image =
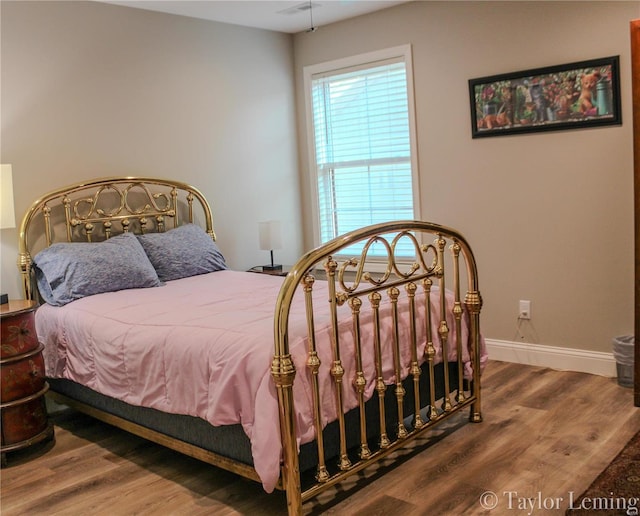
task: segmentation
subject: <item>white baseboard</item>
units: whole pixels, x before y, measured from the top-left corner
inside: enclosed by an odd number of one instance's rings
[[[599,352],[534,344],[489,339],[485,339],[489,358],[494,360],[546,367],[554,369],[589,373],[609,377],[617,377],[616,364],[613,353]]]

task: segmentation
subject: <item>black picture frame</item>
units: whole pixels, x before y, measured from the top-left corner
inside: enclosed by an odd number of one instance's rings
[[[560,130],[622,124],[619,71],[619,55],[602,58],[478,78],[469,80],[469,88],[471,108],[472,137],[476,138],[554,130]]]

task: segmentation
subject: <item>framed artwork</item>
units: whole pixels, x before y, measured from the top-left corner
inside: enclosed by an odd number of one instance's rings
[[[619,71],[619,56],[610,57],[473,79],[469,80],[472,132],[473,138],[540,131],[568,129],[621,124],[621,109]]]

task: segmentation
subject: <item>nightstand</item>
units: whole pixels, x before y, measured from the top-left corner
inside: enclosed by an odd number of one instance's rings
[[[33,301],[11,300],[6,304],[0,305],[0,355],[1,381],[0,396],[1,442],[0,449],[3,466],[6,462],[6,453],[24,448],[54,437],[53,427],[48,418],[44,396],[49,388],[44,376],[44,362],[42,354],[43,346],[39,344],[35,329],[35,311],[38,305]]]
[[[277,276],[286,276],[291,269],[291,266],[283,265],[281,269],[277,269],[271,270],[269,269],[265,269],[261,266],[256,266],[249,270],[249,272],[252,272]]]

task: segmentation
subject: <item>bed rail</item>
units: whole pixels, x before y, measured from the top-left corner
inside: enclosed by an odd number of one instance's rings
[[[123,232],[145,233],[150,232],[162,232],[168,227],[175,227],[188,222],[193,223],[199,208],[205,230],[215,240],[212,212],[207,200],[197,188],[182,182],[171,180],[131,176],[127,177],[107,177],[79,183],[56,190],[35,201],[26,213],[20,225],[18,266],[21,274],[25,299],[35,299],[37,295],[31,268],[34,249],[45,247],[60,241],[98,241]],[[44,242],[31,242],[32,226],[36,229],[38,235],[44,235]]]
[[[442,420],[470,406],[470,421],[480,423],[480,341],[479,318],[482,302],[478,286],[477,266],[472,251],[464,237],[453,229],[421,221],[400,221],[367,227],[344,235],[304,255],[287,275],[277,301],[274,325],[275,349],[272,372],[278,395],[284,458],[282,473],[290,514],[300,514],[304,502],[411,441]],[[318,458],[315,484],[303,491],[299,472],[293,390],[295,374],[307,374],[311,377]],[[328,364],[322,364],[315,343],[313,285],[319,275],[329,282],[329,309],[332,321],[332,357]],[[289,348],[289,311],[297,290],[303,290],[307,310],[308,348],[306,371],[296,371]],[[320,402],[327,395],[333,396],[339,425],[340,450],[336,468],[332,473],[325,459]],[[378,399],[378,438],[375,450],[371,450],[365,407],[365,387],[372,373],[363,371],[362,358],[367,353],[374,353],[375,394]],[[345,377],[345,368],[341,358],[342,343],[339,338],[337,308],[344,305],[350,306],[356,362],[352,377]],[[395,384],[387,385],[383,379],[382,339],[380,329],[380,306],[385,301],[390,304],[393,323],[391,338]],[[444,367],[444,397],[436,401],[434,382],[435,345],[437,339],[446,358],[452,346],[456,350],[458,377],[456,385],[450,385],[448,368]],[[345,412],[343,398],[348,389],[353,389],[358,399],[360,443],[355,457],[348,451]],[[385,409],[385,392],[389,387],[395,394],[396,428],[387,428]],[[401,346],[410,347],[409,388],[412,392],[409,398],[401,377]],[[372,311],[372,342],[365,342],[360,311],[366,308]],[[323,392],[318,380],[321,367],[329,368],[334,394]],[[419,343],[416,312],[422,308],[425,315],[426,343]],[[400,335],[398,322],[403,310],[409,312],[410,335]],[[472,379],[464,381],[463,347],[467,347],[472,366]],[[468,317],[470,338],[468,343],[462,341],[462,317]],[[429,399],[421,399],[420,381],[429,382]],[[461,281],[466,275],[467,291],[461,299]],[[428,378],[422,378],[422,363],[427,363]],[[417,301],[420,289],[423,293],[424,308]],[[453,294],[453,302],[444,297],[448,288]],[[412,409],[406,412],[407,399],[412,399]],[[460,269],[461,258],[467,267]],[[413,256],[407,259],[407,249]],[[448,320],[447,311],[453,316]]]

